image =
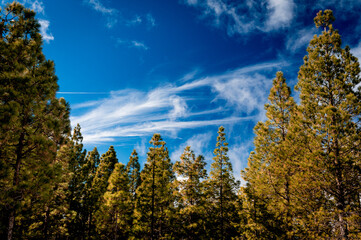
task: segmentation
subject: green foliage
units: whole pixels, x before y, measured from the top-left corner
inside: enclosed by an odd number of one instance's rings
[[[205,167],[206,164],[202,155],[196,156],[188,145],[179,159],[182,160],[175,163],[174,170],[178,177],[177,183],[179,191],[178,194],[178,224],[181,229],[178,234],[178,237],[183,237],[186,239],[202,239],[206,238],[206,209],[205,202],[206,204],[204,184],[203,180],[207,179],[207,173]]]
[[[136,220],[134,230],[138,237],[142,239],[170,239],[174,233],[174,224],[173,226],[175,209],[174,204],[174,197],[173,193],[175,189],[173,185],[174,175],[172,168],[172,164],[170,161],[169,154],[164,142],[159,134],[154,134],[150,142],[151,146],[148,153],[147,161],[141,173],[141,184],[136,191],[138,198],[135,210],[135,214]]]
[[[127,239],[130,237],[132,228],[132,218],[133,210],[131,206],[132,200],[132,195],[129,189],[129,182],[128,173],[125,166],[121,163],[117,163],[114,170],[110,176],[108,181],[109,185],[108,185],[107,189],[102,198],[101,205],[99,210],[96,214],[97,227],[97,231],[99,235],[103,239]]]
[[[300,92],[301,104],[299,108],[299,117],[295,122],[295,136],[300,140],[299,145],[306,150],[303,158],[299,158],[301,170],[306,172],[305,179],[308,183],[312,183],[312,193],[320,204],[308,215],[303,219],[302,224],[313,230],[315,235],[332,236],[342,239],[348,239],[352,237],[360,238],[360,220],[360,204],[359,194],[361,189],[360,174],[360,126],[361,104],[359,93],[355,92],[355,86],[360,83],[360,70],[357,58],[351,55],[349,46],[341,48],[341,37],[331,24],[334,18],[330,10],[318,13],[315,19],[315,25],[324,27],[322,34],[313,38],[307,50],[308,54],[304,59],[304,63],[301,67],[299,73],[299,81],[296,87]],[[305,192],[304,198],[312,197]]]
[[[136,191],[138,187],[139,187],[141,182],[140,171],[140,165],[138,159],[138,155],[135,149],[134,149],[130,157],[126,167],[127,169],[128,175],[130,182],[129,181],[130,187],[130,191],[133,197],[134,202],[136,198]]]
[[[243,175],[248,184],[243,190],[243,215],[246,219],[243,235],[249,239],[356,239],[360,238],[360,200],[359,196],[361,188],[360,175],[360,122],[361,107],[360,94],[355,88],[360,82],[359,76],[360,70],[358,61],[350,52],[349,47],[341,48],[341,37],[332,25],[334,18],[330,10],[318,13],[315,19],[316,27],[323,27],[322,35],[313,37],[307,50],[308,54],[304,59],[304,64],[300,68],[296,90],[300,91],[301,104],[295,107],[288,88],[283,86],[282,74],[278,73],[269,98],[271,103],[266,106],[268,120],[264,123],[258,123],[255,129],[255,152],[251,153],[248,166]]]
[[[268,98],[270,103],[265,105],[267,121],[258,123],[255,128],[255,132],[256,136],[254,140],[255,151],[250,154],[248,166],[243,172],[243,177],[247,182],[246,187],[242,190],[244,194],[243,205],[243,212],[246,216],[247,221],[244,227],[246,231],[243,233],[249,238],[282,239],[294,239],[297,225],[294,215],[294,189],[297,185],[298,180],[294,177],[297,168],[293,163],[294,152],[292,150],[292,144],[289,138],[290,131],[291,117],[296,107],[290,91],[282,72],[278,72],[275,79]]]
[[[224,127],[220,126],[218,132],[216,147],[214,151],[213,163],[211,165],[210,177],[207,179],[206,188],[208,212],[208,226],[211,230],[209,237],[215,237],[218,239],[228,239],[232,236],[236,235],[237,231],[236,227],[237,217],[236,207],[237,199],[236,193],[239,187],[239,183],[234,180],[232,165],[227,154],[228,152],[228,144],[225,137]]]
[[[67,201],[69,205],[70,213],[68,217],[67,229],[69,229],[69,234],[71,238],[77,239],[81,237],[83,233],[84,225],[82,221],[82,208],[83,190],[85,182],[85,177],[82,168],[85,163],[86,154],[86,150],[83,150],[83,146],[82,142],[83,138],[80,131],[81,129],[79,124],[74,128],[73,132],[71,144],[67,150],[68,159],[69,165],[68,163],[69,179],[67,193]]]
[[[1,221],[0,233],[3,239],[7,235],[7,239],[27,237],[31,238],[37,236],[40,228],[48,230],[46,220],[50,199],[61,179],[60,166],[56,159],[57,151],[67,137],[70,129],[69,114],[69,107],[64,99],[57,99],[55,95],[58,88],[53,62],[45,59],[41,48],[42,42],[38,24],[33,11],[25,8],[19,3],[14,2],[1,9],[0,16],[0,134],[0,184],[2,192],[0,199]]]
[[[247,185],[240,188],[234,177],[223,126],[219,128],[216,146],[209,178],[205,169],[206,164],[202,155],[196,157],[190,146],[186,147],[179,161],[172,165],[166,145],[159,134],[154,134],[151,140],[146,164],[141,172],[137,151],[132,152],[127,166],[119,163],[113,145],[101,158],[96,148],[88,153],[83,147],[80,125],[76,126],[70,136],[69,106],[63,98],[55,98],[58,87],[53,62],[45,59],[42,50],[42,41],[35,13],[15,1],[0,10],[0,191],[0,239],[228,239],[361,239],[361,206],[360,202],[361,186],[361,91],[355,87],[360,84],[360,69],[358,61],[350,52],[349,46],[342,48],[341,36],[331,25],[335,19],[331,10],[320,11],[314,19],[315,25],[323,30],[322,34],[312,39],[299,72],[296,88],[300,93],[300,105],[295,103],[281,71],[277,73],[269,97],[269,103],[265,105],[267,120],[257,124],[255,128],[254,151],[250,154],[248,166],[242,173]]]

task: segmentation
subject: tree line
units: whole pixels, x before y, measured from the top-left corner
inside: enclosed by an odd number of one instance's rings
[[[72,131],[69,120],[70,106],[63,98],[55,98],[58,87],[53,62],[46,59],[42,52],[42,41],[35,13],[15,1],[0,10],[0,198],[0,235],[2,239],[277,239],[361,239],[361,102],[360,79],[360,68],[357,58],[352,55],[348,46],[342,47],[340,34],[332,26],[334,18],[331,10],[320,11],[314,19],[315,25],[324,31],[311,40],[298,75],[298,82],[295,88],[299,93],[300,103],[295,102],[282,72],[276,74],[269,96],[269,103],[265,105],[267,120],[256,125],[255,129],[254,150],[250,155],[247,167],[241,173],[246,184],[242,186],[234,179],[232,166],[228,154],[228,145],[223,126],[219,128],[213,160],[208,174],[203,156],[195,154],[190,146],[186,147],[179,160],[172,162],[165,142],[159,134],[154,134],[149,143],[146,163],[141,168],[137,152],[132,152],[126,165],[118,161],[113,145],[101,156],[96,148],[89,152],[83,148],[81,129],[78,124]]]

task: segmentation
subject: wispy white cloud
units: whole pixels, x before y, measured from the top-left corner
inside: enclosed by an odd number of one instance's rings
[[[144,50],[148,50],[150,48],[144,43],[139,41],[133,40],[129,40],[117,39],[117,44],[120,45],[127,46],[125,47],[131,48],[135,48]]]
[[[136,15],[132,18],[123,20],[124,24],[129,27],[132,27],[141,25],[145,24],[143,25],[149,30],[155,27],[156,25],[156,21],[152,14],[149,13],[145,15]]]
[[[41,19],[39,20],[40,28],[40,32],[44,41],[48,43],[53,40],[54,40],[53,34],[49,33],[49,28],[50,22],[47,20]]]
[[[181,160],[180,159],[180,157],[183,153],[186,146],[191,146],[191,150],[193,150],[196,155],[202,155],[204,156],[207,163],[211,162],[212,156],[213,156],[211,152],[209,152],[208,148],[211,142],[212,136],[214,135],[210,132],[205,133],[197,134],[196,134],[191,137],[181,144],[180,144],[178,148],[173,151],[171,155],[171,159],[173,162]]]
[[[95,10],[95,11],[99,12],[104,16],[108,19],[107,20],[106,27],[111,28],[118,22],[117,16],[118,18],[118,12],[116,9],[112,8],[108,8],[104,6],[100,0],[85,0],[83,1]]]
[[[229,78],[227,75],[227,81],[222,81],[222,79],[215,81],[213,87],[215,92],[217,92],[217,98],[224,99],[230,104],[242,110],[248,114],[255,110],[261,111],[265,102],[267,98],[267,94],[265,93],[265,89],[270,89],[271,83],[268,78],[259,74],[255,74],[250,76],[242,76]]]
[[[137,16],[133,16],[135,17],[131,19],[127,21],[126,20],[126,25],[129,26],[133,26],[141,24],[143,20],[142,19],[139,15],[135,15]]]
[[[236,179],[241,181],[241,185],[243,182],[241,175],[241,170],[248,166],[247,165],[249,154],[253,146],[253,141],[249,139],[245,140],[244,139],[241,143],[237,143],[229,147],[228,155],[233,167],[233,172]]]
[[[188,111],[188,107],[185,99],[178,96],[175,96],[170,99],[173,105],[173,109],[169,112],[169,118],[172,120],[174,120],[178,118],[186,116]]]
[[[186,4],[191,5],[196,5],[198,2],[198,0],[185,0]]]
[[[113,14],[116,10],[111,8],[107,8],[98,0],[86,0],[87,3],[95,10],[103,14]]]
[[[146,138],[142,138],[140,142],[139,142],[134,146],[134,150],[135,148],[139,156],[144,157],[142,158],[146,157],[148,149],[147,146],[147,142]]]
[[[353,48],[351,48],[351,52],[354,56],[358,58],[359,64],[361,61],[361,42],[359,42],[358,45]],[[361,81],[359,84],[354,87],[354,91],[361,91]]]
[[[361,42],[359,42],[358,45],[352,48],[351,49],[352,54],[359,59],[360,62],[361,58]]]
[[[286,45],[286,49],[293,53],[297,52],[298,49],[304,48],[308,45],[310,41],[316,33],[316,29],[312,26],[313,27],[309,27],[301,29],[292,34],[287,37]]]
[[[114,141],[119,137],[131,137],[148,136],[154,133],[158,132],[169,133],[173,136],[180,130],[198,128],[208,126],[218,126],[228,124],[233,124],[238,123],[242,121],[256,119],[253,117],[231,117],[227,118],[214,120],[192,121],[173,121],[169,120],[148,122],[141,124],[131,125],[119,127],[110,130],[90,132],[87,132],[87,129],[83,128],[84,142],[89,143],[94,143]]]
[[[41,1],[35,0],[37,1],[32,2],[31,5],[31,10],[32,8],[35,12],[44,14],[45,13],[44,10],[44,3]]]
[[[185,74],[184,75],[180,80],[185,82],[191,80],[195,78],[195,77],[200,71],[199,69],[195,69]]]
[[[267,8],[268,10],[268,18],[266,22],[266,29],[269,30],[278,29],[280,28],[289,26],[294,16],[294,9],[295,5],[293,1],[294,0],[267,0],[268,4]]]
[[[148,13],[146,16],[148,29],[150,29],[156,26],[156,21],[154,17],[153,18],[152,14]]]
[[[134,47],[139,48],[146,50],[150,49],[147,47],[149,46],[147,46],[142,42],[137,41],[134,40],[130,42],[132,43],[130,44]]]
[[[224,28],[230,36],[237,34],[245,34],[255,30],[266,32],[280,29],[289,26],[294,17],[294,5],[293,0],[264,0],[256,2],[252,0],[244,1],[207,0],[206,0],[186,0],[182,2],[190,6],[197,8],[201,11],[202,18],[211,19],[213,25],[219,28]]]
[[[272,80],[261,74],[263,72],[275,71],[275,69],[283,65],[279,61],[240,68],[232,71],[216,75],[202,77],[189,82],[179,81],[181,85],[169,84],[164,84],[147,92],[131,89],[111,92],[107,98],[75,105],[76,108],[84,108],[81,114],[76,115],[71,118],[72,124],[81,123],[84,141],[93,143],[111,141],[119,137],[140,136],[149,136],[156,132],[165,133],[176,138],[178,132],[185,129],[193,129],[207,126],[232,125],[244,121],[258,121]],[[200,106],[211,106],[214,101],[220,101],[217,108],[207,107],[205,108]],[[207,95],[195,94],[193,92],[205,92]]]
[[[108,94],[108,92],[56,92],[59,94],[63,94],[78,95],[92,95],[96,94],[94,95],[99,94]]]

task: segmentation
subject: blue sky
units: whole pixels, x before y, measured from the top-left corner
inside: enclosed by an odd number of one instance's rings
[[[234,174],[238,179],[240,170],[247,166],[247,158],[253,147],[253,128],[258,121],[265,120],[264,108],[276,71],[283,71],[291,88],[296,84],[298,69],[306,52],[306,48],[313,35],[320,32],[313,25],[313,17],[320,9],[332,9],[336,18],[335,26],[341,33],[344,45],[348,43],[357,57],[361,57],[361,19],[360,15],[361,1],[334,0],[322,1],[270,0],[247,0],[239,1],[217,0],[30,0],[23,0],[22,3],[36,11],[44,41],[44,54],[55,63],[60,88],[57,96],[64,97],[71,105],[71,120],[73,125],[81,124],[85,147],[90,151],[95,145],[102,154],[114,144],[120,162],[126,163],[133,148],[139,152],[141,162],[145,161],[149,141],[153,133],[161,133],[169,148],[172,161],[177,161],[185,146],[190,145],[197,154],[203,154],[210,166],[216,141],[218,127],[222,125],[226,128],[227,139],[229,143],[229,155],[234,168]]]

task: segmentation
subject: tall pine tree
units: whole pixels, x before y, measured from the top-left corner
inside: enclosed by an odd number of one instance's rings
[[[133,210],[131,205],[132,201],[132,196],[129,190],[129,180],[126,168],[122,163],[117,163],[114,170],[110,176],[108,180],[108,186],[106,191],[102,197],[102,199],[100,207],[96,214],[96,219],[97,231],[100,238],[105,239],[127,239],[131,236],[132,224],[132,216]]]
[[[170,160],[168,150],[165,145],[166,145],[159,134],[154,134],[150,142],[151,146],[148,153],[147,161],[141,173],[141,185],[138,187],[137,192],[138,199],[135,211],[136,222],[135,230],[138,234],[138,237],[144,239],[171,239],[174,231],[173,227],[174,215],[174,189],[173,182],[175,177],[172,168],[172,164]]]
[[[318,195],[321,203],[316,213],[308,216],[309,221],[305,220],[305,224],[313,227],[314,234],[319,234],[320,226],[324,226],[322,236],[333,236],[338,239],[360,238],[360,193],[361,189],[360,172],[360,146],[361,142],[360,125],[361,106],[360,95],[355,91],[355,86],[360,83],[360,70],[358,60],[351,54],[349,46],[342,48],[340,35],[333,27],[334,17],[331,10],[326,10],[318,13],[314,20],[316,27],[322,28],[322,34],[313,38],[307,48],[308,54],[304,59],[304,63],[300,69],[298,77],[299,81],[296,87],[300,92],[301,101],[298,121],[294,122],[299,143],[307,151],[302,160],[302,170],[306,172],[305,178],[308,182],[304,183],[313,186],[313,195]]]
[[[236,192],[238,191],[239,185],[235,180],[233,173],[233,168],[228,156],[228,144],[226,140],[223,126],[220,126],[218,132],[216,147],[214,151],[213,163],[211,165],[211,169],[209,178],[207,181],[207,194],[208,202],[211,214],[209,216],[208,223],[212,229],[210,237],[215,237],[219,239],[229,239],[232,237],[236,236],[237,230],[235,225],[238,220],[237,217],[236,207],[237,197]]]
[[[78,123],[73,132],[71,144],[68,149],[67,153],[69,160],[68,168],[69,176],[69,180],[67,192],[67,201],[69,205],[70,212],[68,217],[67,226],[70,238],[77,239],[81,238],[83,234],[84,225],[82,223],[82,208],[83,190],[86,179],[82,169],[85,163],[86,156],[87,152],[83,147],[83,138],[81,134],[81,128]]]
[[[0,140],[1,190],[4,194],[0,198],[1,220],[0,235],[5,239],[21,238],[29,223],[25,223],[31,215],[39,211],[37,208],[43,209],[54,188],[53,176],[54,172],[56,153],[70,129],[68,117],[68,108],[65,101],[56,98],[56,92],[58,88],[53,62],[46,59],[42,52],[42,40],[39,30],[40,26],[33,11],[25,8],[21,4],[13,2],[0,11]],[[24,214],[24,218],[19,217]],[[20,228],[20,224],[24,225]]]
[[[129,181],[130,187],[130,191],[132,195],[134,202],[136,198],[136,191],[138,187],[139,187],[141,182],[140,171],[140,165],[138,159],[138,155],[135,149],[134,149],[130,157],[126,167],[127,169],[128,175],[130,182]]]
[[[180,161],[175,162],[174,170],[178,177],[179,201],[179,225],[182,231],[179,231],[178,237],[182,236],[186,239],[204,239],[206,236],[206,223],[205,225],[206,217],[206,203],[204,187],[204,180],[207,179],[207,173],[205,167],[206,164],[202,155],[196,156],[189,146],[187,146],[180,158]]]
[[[296,168],[292,161],[295,154],[288,138],[292,114],[296,106],[288,86],[282,72],[278,72],[275,79],[268,98],[270,103],[265,105],[267,121],[258,123],[255,128],[255,132],[256,136],[254,141],[255,147],[255,151],[251,153],[249,160],[248,167],[243,172],[243,176],[248,185],[242,190],[246,195],[243,203],[244,205],[243,214],[246,214],[247,222],[244,233],[248,238],[268,239],[273,238],[294,239],[294,226],[296,226],[293,206],[295,201],[292,197],[292,193],[296,185],[294,179]]]

